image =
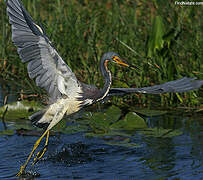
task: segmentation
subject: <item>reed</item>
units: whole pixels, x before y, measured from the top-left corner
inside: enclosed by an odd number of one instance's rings
[[[79,79],[85,82],[97,85],[102,86],[103,80],[99,72],[99,60],[103,52],[112,51],[117,52],[130,63],[139,65],[141,71],[139,77],[134,71],[114,66],[110,67],[114,80],[113,87],[138,87],[157,84],[187,76],[203,79],[203,53],[202,49],[203,37],[203,28],[201,20],[203,16],[203,8],[200,6],[185,7],[176,5],[171,1],[164,2],[154,1],[105,0],[99,1],[87,0],[83,1],[79,0],[24,0],[23,3],[37,23],[42,25],[59,53],[76,74]],[[0,47],[0,76],[6,80],[18,80],[24,89],[31,91],[36,91],[35,84],[29,78],[26,70],[26,66],[21,63],[14,46],[11,41],[11,36],[10,27],[6,13],[6,6],[4,1],[0,1]],[[177,94],[169,94],[157,96],[145,95],[138,95],[130,96],[121,100],[120,103],[132,101],[144,105],[150,104],[160,106],[173,105],[177,106],[179,104],[190,106],[201,105],[203,98],[200,90],[189,93]]]

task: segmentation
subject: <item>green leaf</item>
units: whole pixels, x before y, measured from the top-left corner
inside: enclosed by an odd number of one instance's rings
[[[163,38],[165,30],[163,21],[161,16],[156,16],[153,20],[152,26],[152,30],[149,38],[148,45],[148,54],[147,52],[148,57],[152,57],[154,53],[155,55],[156,53],[157,48],[159,50],[161,50],[162,49],[164,45],[164,41]]]
[[[101,133],[108,132],[110,125],[118,120],[121,115],[121,111],[118,107],[114,106],[109,107],[105,112],[97,112],[92,115],[89,120],[89,123],[92,129],[96,132]]]
[[[76,133],[86,131],[88,130],[88,126],[77,124],[73,124],[75,125],[70,125],[66,127],[66,128],[61,130],[61,132],[68,134]]]
[[[133,112],[129,112],[125,117],[124,119],[119,121],[115,123],[111,126],[112,129],[116,129],[131,130],[140,129],[147,128],[147,126],[143,118],[142,118],[135,113]]]
[[[113,83],[114,86],[116,87],[129,88],[128,84],[124,82],[118,80],[114,80]]]
[[[135,109],[137,110],[133,110],[138,113],[146,116],[151,116],[149,117],[154,116],[159,116],[163,115],[167,113],[167,111],[159,110],[144,109]]]
[[[119,118],[121,116],[121,112],[120,108],[117,107],[113,105],[112,106],[108,108],[105,114],[106,116],[106,120],[107,118],[109,122],[112,123],[116,122]]]
[[[94,113],[90,120],[90,122],[89,122],[92,129],[96,132],[101,132],[99,131],[103,132],[107,132],[106,131],[109,126],[109,123],[106,118],[105,114],[101,112],[97,112],[99,113]]]
[[[161,128],[155,127],[157,128],[149,128],[143,131],[139,131],[140,134],[144,134],[145,136],[156,137],[160,137],[164,138],[178,136],[182,134],[183,133],[179,130],[167,129]]]

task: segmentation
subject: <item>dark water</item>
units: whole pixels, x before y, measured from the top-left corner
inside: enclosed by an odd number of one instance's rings
[[[135,180],[139,179],[154,180],[199,180],[203,179],[203,117],[199,114],[195,114],[189,117],[183,116],[164,115],[146,119],[147,123],[149,127],[168,128],[178,131],[177,135],[167,136],[150,136],[140,133],[139,130],[128,133],[132,143],[136,143],[138,146],[124,147],[116,145],[108,145],[108,137],[87,137],[85,132],[70,134],[56,134],[50,137],[49,142],[48,151],[40,162],[34,166],[28,166],[28,170],[40,175],[34,179],[41,180],[70,179],[93,180]],[[1,122],[0,125],[0,132],[4,132],[0,137],[0,179],[19,179],[14,176],[25,161],[32,148],[34,143],[39,137],[35,136],[26,136],[18,135],[15,131],[9,135],[5,133],[10,129],[15,130],[26,124],[31,127],[30,122],[26,119],[15,122],[13,121],[6,122],[7,131]],[[33,179],[28,177],[23,179]],[[116,142],[122,137],[117,138]],[[39,149],[43,147],[42,143]]]
[[[31,171],[39,173],[40,175],[37,179],[85,179],[89,180],[98,179],[117,179],[121,180],[130,179],[150,179],[154,180],[161,179],[182,179],[186,180],[195,179],[203,179],[203,119],[182,117],[177,117],[173,119],[180,124],[182,124],[181,130],[183,134],[177,136],[164,138],[165,137],[149,137],[135,132],[133,135],[133,141],[140,145],[136,147],[124,147],[109,145],[107,145],[103,138],[89,138],[84,136],[84,133],[68,134],[63,134],[52,136],[50,139],[48,152],[40,162],[33,167],[28,167]],[[0,165],[0,179],[15,179],[14,175],[25,160],[33,145],[38,137],[32,136],[20,136],[16,134],[10,135],[2,135],[0,143],[0,154],[1,158]],[[13,128],[16,123],[11,122],[7,123],[7,128]],[[0,123],[0,130],[3,131],[4,127]],[[28,123],[25,119],[24,123]],[[189,120],[190,124],[186,124]],[[159,117],[158,119],[164,120]]]

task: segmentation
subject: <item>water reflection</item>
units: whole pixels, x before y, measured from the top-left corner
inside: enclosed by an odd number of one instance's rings
[[[12,86],[6,83],[1,82],[1,79],[0,82],[0,107],[4,105],[4,101],[6,101],[6,103],[10,103],[16,101],[17,97],[17,87],[12,85]]]
[[[172,116],[167,118],[163,118],[158,124],[161,124],[166,127],[171,128],[177,128],[181,129],[184,133],[180,136],[176,136],[171,138],[163,138],[143,137],[143,142],[145,142],[147,151],[143,157],[139,160],[143,161],[146,166],[151,169],[156,173],[158,178],[167,178],[171,177],[181,179],[201,179],[203,176],[203,137],[203,133],[202,118],[198,117],[188,118],[189,117],[183,118],[185,117],[179,118],[173,118],[173,123],[169,123],[168,119],[172,120]],[[166,124],[163,123],[164,120],[166,120]],[[155,121],[155,122],[157,126],[157,121]]]

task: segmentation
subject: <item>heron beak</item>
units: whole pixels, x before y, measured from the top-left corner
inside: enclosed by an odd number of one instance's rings
[[[115,56],[114,55],[113,60],[114,62],[126,67],[129,67],[130,65],[119,57]]]
[[[120,61],[116,61],[117,63],[121,65],[126,67],[130,67],[130,65],[126,62],[120,59],[118,60]]]
[[[136,66],[132,65],[128,63],[124,60],[119,57],[115,56],[114,55],[113,60],[114,62],[126,67],[136,70],[136,73],[139,74],[137,71],[137,70],[141,70]]]
[[[114,61],[115,62],[123,66],[131,68],[135,70],[139,69],[139,68],[126,62],[126,61],[118,57],[114,57],[113,59]]]

